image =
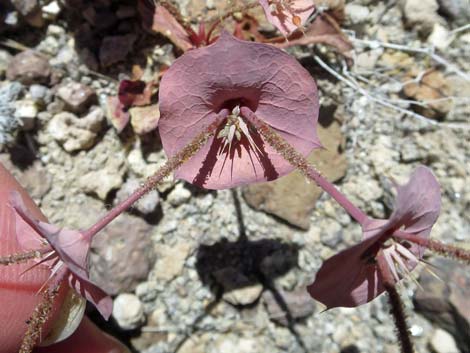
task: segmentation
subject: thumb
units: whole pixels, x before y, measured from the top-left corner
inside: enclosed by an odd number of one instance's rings
[[[111,336],[102,331],[85,316],[76,331],[67,339],[59,343],[46,347],[39,347],[33,351],[36,353],[61,353],[65,352],[70,353],[130,353],[130,351],[121,343]]]
[[[28,326],[31,330],[31,318],[39,304],[43,301],[43,297],[40,293],[42,287],[50,277],[51,271],[49,267],[40,265],[30,269],[34,262],[30,261],[24,263],[5,266],[0,265],[0,353],[16,353],[20,348],[24,339],[28,334]],[[12,191],[16,191],[21,194],[26,206],[35,218],[46,221],[45,217],[27,193],[0,162],[0,258],[24,252],[20,247],[16,239],[23,234],[16,234],[14,210],[9,206],[9,196]],[[63,301],[68,288],[63,285],[52,303],[52,309],[49,315],[50,319],[45,324],[38,327],[40,331],[35,333],[39,337],[46,337]],[[33,346],[36,342],[35,337],[30,337]]]

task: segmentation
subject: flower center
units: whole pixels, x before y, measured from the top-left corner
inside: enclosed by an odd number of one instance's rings
[[[226,153],[230,155],[232,148],[232,146],[236,148],[236,144],[239,144],[243,137],[246,139],[250,148],[257,151],[261,152],[259,148],[254,141],[251,135],[249,126],[247,124],[244,119],[240,114],[240,106],[236,105],[232,110],[230,115],[226,118],[225,125],[223,125],[216,137],[221,140],[219,155]]]
[[[400,243],[392,239],[388,239],[386,243],[383,244],[383,251],[382,251],[390,271],[392,274],[395,281],[397,282],[406,275],[410,275],[410,270],[418,264],[419,260],[413,253]]]

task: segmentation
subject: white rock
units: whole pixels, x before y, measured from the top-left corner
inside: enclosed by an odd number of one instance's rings
[[[176,207],[181,205],[189,200],[191,196],[191,192],[185,188],[184,188],[183,184],[177,184],[175,188],[171,191],[167,198],[167,200],[172,206]]]
[[[458,353],[460,349],[458,349],[455,341],[452,335],[445,331],[441,329],[436,329],[433,334],[430,340],[430,347],[433,353]]]
[[[84,192],[96,194],[101,200],[105,200],[109,192],[120,187],[123,182],[121,174],[111,173],[105,169],[102,170],[92,171],[82,176],[79,180],[79,185]]]
[[[165,281],[169,281],[180,275],[183,270],[186,258],[187,258],[192,247],[189,243],[177,243],[176,245],[170,246],[163,244],[158,244],[156,250],[159,256],[153,271],[157,279]]]
[[[346,14],[349,18],[352,24],[357,24],[363,22],[367,20],[370,14],[368,7],[356,4],[347,4],[345,7],[345,12]]]
[[[47,29],[47,35],[50,35],[58,37],[62,36],[66,34],[66,31],[63,26],[62,28],[60,25],[50,24]]]
[[[160,113],[159,109],[158,104],[140,107],[134,107],[129,109],[130,117],[131,124],[136,134],[141,135],[148,133],[155,129],[156,129],[158,122],[160,118]]]
[[[446,28],[442,25],[438,23],[435,23],[432,32],[428,38],[428,42],[440,50],[445,50],[453,40],[453,36],[447,28]]]
[[[217,282],[224,288],[223,299],[227,302],[233,305],[248,305],[254,303],[260,296],[263,290],[262,284],[251,281],[243,274],[231,267],[227,267],[219,270],[214,273]]]
[[[245,337],[238,337],[233,334],[225,334],[220,336],[212,343],[211,343],[207,350],[208,353],[229,353],[240,352],[247,353],[268,352],[270,347],[264,347],[260,339]]]
[[[135,329],[139,327],[143,324],[145,320],[144,309],[143,305],[137,296],[128,293],[124,293],[118,295],[114,301],[113,310],[112,314],[117,323],[122,329],[127,330],[131,330]]]
[[[99,107],[90,112],[87,116],[80,118],[73,114],[68,112],[62,112],[55,115],[51,120],[48,126],[48,132],[55,140],[62,144],[65,150],[69,152],[90,148],[94,144],[95,140],[104,120],[104,116],[103,112]]]
[[[34,127],[35,120],[39,111],[35,102],[31,100],[19,100],[14,103],[15,105],[15,110],[14,117],[20,121],[22,125],[22,129],[26,131],[32,130]]]
[[[156,208],[159,202],[159,193],[155,190],[151,190],[134,204],[134,206],[138,211],[144,214],[149,214],[153,212]],[[117,193],[116,196],[115,203],[123,201],[128,197],[136,190],[140,187],[140,183],[137,179],[129,178]]]
[[[51,1],[50,3],[42,7],[42,9],[43,17],[50,20],[55,20],[60,13],[61,9],[57,1]]]
[[[429,33],[432,29],[435,23],[442,23],[443,20],[437,13],[439,6],[436,0],[406,0],[402,2],[403,6],[402,9],[408,25],[411,26],[420,31],[424,31]]]

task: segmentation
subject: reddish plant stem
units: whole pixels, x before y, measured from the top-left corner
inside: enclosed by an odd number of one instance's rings
[[[201,133],[185,147],[171,158],[152,176],[148,178],[144,185],[139,188],[125,200],[120,203],[111,210],[102,218],[87,230],[83,232],[85,238],[90,239],[97,233],[105,227],[118,216],[129,208],[144,195],[150,191],[160,182],[198,152],[204,145],[211,136],[213,136],[222,119],[218,119],[208,127],[205,131]]]
[[[460,248],[456,246],[445,244],[439,241],[431,239],[425,238],[420,237],[416,235],[407,233],[403,231],[397,231],[393,234],[396,238],[409,241],[418,245],[425,247],[430,250],[440,255],[447,257],[454,258],[463,262],[470,265],[470,251]]]
[[[165,0],[162,0],[158,3],[162,6],[169,12],[184,29],[189,35],[197,36],[197,35],[192,28],[188,22],[184,19],[179,10],[176,6]]]
[[[207,34],[206,38],[209,43],[210,39],[210,38],[213,32],[223,21],[237,12],[247,11],[248,10],[256,7],[259,6],[259,3],[260,2],[256,1],[241,7],[239,7],[232,9],[221,15],[217,18],[214,18],[208,21],[210,22],[214,21],[211,26]]]
[[[378,269],[383,282],[383,285],[388,295],[390,307],[390,313],[392,314],[395,324],[397,337],[399,341],[401,350],[402,353],[413,353],[414,351],[413,345],[410,336],[403,304],[399,294],[396,289],[394,279],[386,261],[382,251],[380,251],[376,257]]]
[[[268,143],[292,165],[302,172],[307,177],[312,180],[335,200],[348,212],[351,217],[361,224],[363,224],[368,217],[365,213],[348,200],[334,185],[327,180],[312,166],[309,163],[305,157],[297,151],[271,128],[251,112],[247,118],[254,124],[258,131]]]

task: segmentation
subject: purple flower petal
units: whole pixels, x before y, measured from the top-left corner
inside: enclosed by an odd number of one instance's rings
[[[315,281],[306,288],[313,298],[323,303],[328,309],[336,307],[355,307],[366,303],[372,300],[384,291],[384,289],[379,277],[378,271],[372,257],[367,257],[368,250],[375,244],[382,234],[379,233],[339,253],[324,261],[316,276]],[[381,227],[387,222],[381,221]],[[376,223],[373,227],[377,227],[380,223]]]
[[[368,219],[362,224],[364,240],[360,243],[326,260],[322,265],[316,276],[315,281],[308,287],[308,291],[314,299],[318,300],[330,308],[342,306],[347,307],[355,307],[369,302],[384,291],[382,280],[375,259],[379,250],[384,249],[386,260],[395,279],[399,277],[394,266],[401,267],[406,272],[415,268],[425,249],[413,243],[407,243],[409,249],[399,243],[385,248],[384,242],[393,237],[399,240],[401,233],[427,238],[440,212],[440,190],[439,185],[433,174],[428,168],[420,166],[412,174],[407,184],[398,187],[395,209],[389,220],[374,220]]]
[[[242,109],[242,113],[248,109],[273,128],[302,154],[306,155],[313,149],[321,146],[316,131],[319,105],[316,85],[311,76],[296,60],[287,54],[269,45],[239,40],[224,31],[218,40],[210,46],[189,51],[174,62],[161,81],[159,96],[161,117],[159,123],[160,134],[165,151],[170,158],[179,151],[220,116],[225,116],[238,104]],[[251,130],[253,140],[261,152],[250,147],[249,141],[243,139],[228,153],[217,156],[222,143],[221,139],[213,138],[193,157],[177,171],[176,176],[202,187],[212,189],[221,189],[249,183],[271,180],[289,173],[294,168],[265,143],[256,132]]]
[[[83,297],[94,305],[103,317],[107,321],[111,315],[113,306],[113,302],[111,297],[104,291],[99,287],[93,283],[86,277],[82,277],[78,275],[78,273],[71,272],[68,278],[69,282],[69,286],[72,288]]]
[[[25,250],[35,250],[41,247],[41,239],[47,242],[65,265],[68,271],[60,273],[68,276],[70,286],[86,299],[95,305],[104,318],[108,319],[112,310],[112,299],[102,290],[89,280],[88,269],[88,257],[90,246],[90,240],[84,237],[82,233],[78,231],[63,229],[47,223],[36,220],[30,213],[24,204],[18,192],[12,192],[10,196],[10,202],[17,214],[16,228],[17,234],[21,234],[21,237],[17,237],[20,244]],[[56,263],[52,259],[50,263]]]

